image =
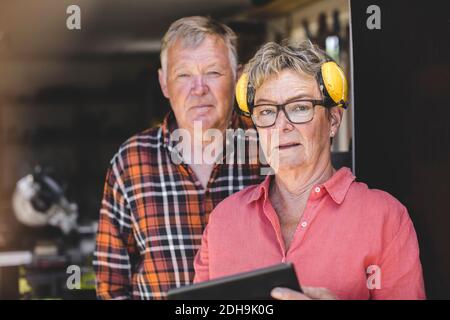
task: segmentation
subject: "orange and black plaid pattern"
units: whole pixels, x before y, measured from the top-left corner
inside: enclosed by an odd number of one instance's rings
[[[113,158],[107,173],[102,202],[93,264],[96,272],[97,296],[101,299],[163,299],[169,289],[192,283],[194,275],[193,261],[196,253],[200,246],[203,231],[207,223],[210,212],[223,199],[247,186],[260,183],[264,177],[260,175],[259,164],[238,164],[216,164],[214,168],[206,190],[202,186],[189,166],[183,163],[175,164],[170,156],[174,149],[169,136],[176,122],[171,112],[160,127],[147,130],[127,140]],[[230,128],[252,128],[251,120],[233,114]]]

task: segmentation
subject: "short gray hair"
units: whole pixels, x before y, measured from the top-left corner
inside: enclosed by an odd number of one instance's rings
[[[247,64],[244,71],[248,74],[250,84],[255,89],[259,88],[266,79],[273,74],[277,74],[286,69],[290,69],[294,71],[301,72],[315,76],[320,72],[321,65],[325,62],[331,59],[325,52],[318,47],[314,45],[308,40],[298,43],[284,41],[283,43],[279,44],[272,42],[267,43],[260,48],[252,59]]]
[[[160,58],[163,71],[166,72],[167,68],[167,50],[176,40],[181,39],[186,47],[187,46],[198,47],[207,35],[216,35],[223,39],[227,47],[228,47],[230,64],[233,70],[233,73],[236,77],[236,72],[238,60],[237,53],[237,37],[233,30],[224,24],[209,17],[196,16],[182,18],[172,23],[162,39]]]

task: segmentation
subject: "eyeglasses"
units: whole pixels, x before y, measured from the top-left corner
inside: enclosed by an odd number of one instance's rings
[[[322,105],[324,104],[323,100],[301,99],[278,105],[266,104],[255,105],[252,110],[252,114],[251,116],[256,126],[261,128],[265,128],[273,126],[277,119],[280,109],[283,110],[286,117],[291,123],[298,124],[309,122],[314,118],[314,107],[317,105]]]

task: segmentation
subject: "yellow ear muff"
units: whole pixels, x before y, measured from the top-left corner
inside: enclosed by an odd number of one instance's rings
[[[344,73],[342,69],[333,61],[325,62],[321,67],[321,80],[323,87],[324,85],[323,91],[324,95],[328,97],[334,105],[340,106],[346,109],[346,105],[348,96],[348,90],[347,81]]]
[[[338,106],[346,108],[348,99],[348,87],[346,78],[344,73],[337,63],[333,61],[322,63],[320,75],[318,75],[318,79],[322,89],[321,89],[324,95],[325,105],[329,107]],[[255,91],[249,84],[248,73],[243,73],[236,84],[235,93],[239,111],[246,116],[250,116],[251,112],[250,111],[253,105],[253,102]]]
[[[237,103],[239,108],[242,113],[248,116],[250,115],[250,108],[248,102],[248,75],[247,73],[243,73],[239,79],[236,85],[235,92]]]

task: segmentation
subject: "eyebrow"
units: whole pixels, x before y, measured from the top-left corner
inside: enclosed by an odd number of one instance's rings
[[[216,67],[221,68],[225,67],[218,61],[215,61],[205,66],[206,69]]]
[[[183,64],[173,67],[173,72],[177,73],[178,72],[181,70],[185,69],[186,68],[185,64]]]
[[[218,61],[214,61],[203,67],[206,69],[208,69],[216,67],[220,69],[225,69],[225,66]],[[181,63],[183,64],[178,65],[172,68],[174,72],[179,72],[179,71],[184,69],[188,67],[187,66],[185,63]]]
[[[291,97],[284,102],[284,103],[293,101],[305,98],[309,99],[313,99],[312,98],[310,95],[304,94],[301,94]],[[277,105],[278,103],[272,100],[262,98],[264,99],[257,99],[259,100],[255,101],[255,105],[262,104],[266,103],[269,104]]]

